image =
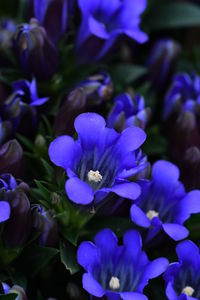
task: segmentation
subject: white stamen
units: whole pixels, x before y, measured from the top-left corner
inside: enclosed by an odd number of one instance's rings
[[[182,291],[182,293],[187,294],[185,295],[192,296],[194,294],[195,290],[190,286],[186,286]]]
[[[116,277],[111,277],[109,284],[110,289],[116,291],[114,290],[118,290],[120,287],[120,282],[118,278]]]
[[[146,214],[147,218],[151,221],[154,217],[158,217],[159,215],[159,213],[154,210],[149,210]]]
[[[89,171],[87,177],[88,175],[88,179],[91,183],[91,181],[97,183],[101,181],[103,177],[102,176],[98,170],[96,171],[91,170]]]

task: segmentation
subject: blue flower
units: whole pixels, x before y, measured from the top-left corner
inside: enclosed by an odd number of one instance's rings
[[[167,270],[164,275],[164,277],[166,284],[166,295],[169,300],[196,300],[200,299],[200,257],[199,248],[193,242],[189,240],[181,241],[176,248],[177,255],[179,261],[174,263],[170,264]]]
[[[176,63],[176,61],[181,50],[179,43],[171,39],[163,38],[163,39],[156,41],[151,49],[147,62],[148,70],[149,68],[150,78],[151,80],[154,88],[155,88],[159,91],[163,91],[163,89],[167,87],[171,80],[171,76],[173,75]]]
[[[189,111],[193,113],[197,116],[199,116],[200,114],[200,78],[197,74],[193,73],[190,75],[186,73],[181,73],[174,76],[174,78],[171,87],[168,92],[165,98],[164,113],[164,119],[168,118],[174,114],[179,114],[180,112]]]
[[[24,122],[20,120],[26,115],[30,116],[29,117],[29,125],[33,123],[36,128],[36,113],[35,106],[39,106],[43,104],[49,100],[49,97],[39,98],[37,91],[37,87],[35,78],[30,82],[27,80],[20,80],[13,83],[13,92],[4,102],[2,109],[2,115],[3,119],[12,123],[13,133],[16,132],[20,124]],[[21,124],[21,127],[25,127],[25,124]]]
[[[135,127],[125,129],[121,134],[112,129],[106,128],[106,123],[103,117],[95,113],[83,113],[76,118],[75,123],[75,128],[78,134],[78,140],[74,141],[72,137],[66,135],[58,137],[50,144],[49,151],[50,158],[53,163],[65,169],[69,178],[66,182],[65,188],[69,199],[78,204],[89,204],[94,200],[103,199],[110,191],[122,197],[134,200],[140,195],[141,191],[139,184],[135,182],[128,181],[127,178],[140,172],[142,168],[146,168],[146,161],[143,166],[140,162],[145,160],[137,161],[139,148],[147,137],[142,129]]]
[[[48,35],[54,43],[57,43],[62,36],[66,31],[67,27],[68,15],[68,0],[29,0],[30,7],[31,9],[32,17],[35,17],[46,30]]]
[[[137,0],[133,1],[127,0],[122,1],[118,0],[113,0],[109,1],[105,0],[79,0],[79,5],[82,15],[82,20],[78,34],[76,45],[80,61],[82,62],[101,59],[111,48],[114,45],[118,38],[124,34],[127,36],[140,43],[146,42],[148,38],[146,34],[140,30],[139,26],[140,24],[140,16],[146,8],[146,0]]]
[[[109,128],[113,128],[118,131],[120,132],[126,128],[133,126],[137,126],[143,128],[141,129],[145,129],[148,119],[149,121],[150,112],[150,108],[145,108],[145,101],[143,97],[139,95],[135,95],[133,100],[129,94],[125,93],[120,95],[114,99],[114,105],[109,114],[107,118],[107,125]]]
[[[143,288],[147,285],[149,280],[158,276],[164,272],[168,265],[168,260],[164,258],[158,258],[153,261],[149,261],[146,253],[142,251],[142,241],[139,232],[135,230],[130,230],[125,233],[123,239],[123,245],[119,246],[117,238],[113,232],[109,229],[103,229],[95,237],[95,245],[91,242],[82,242],[78,249],[77,255],[78,263],[87,271],[83,276],[83,288],[92,295],[98,297],[106,296],[110,300],[114,299],[119,300],[121,299],[126,300],[132,299],[137,300],[147,300],[147,297],[143,293]]]
[[[189,218],[191,214],[200,212],[200,191],[194,190],[187,194],[182,183],[179,180],[179,169],[172,163],[165,161],[158,161],[153,165],[152,174],[152,180],[143,182],[142,194],[135,204],[132,205],[131,210],[131,218],[134,223],[145,228],[149,228],[147,239],[147,241],[155,237],[160,232],[163,230],[168,236],[177,241],[185,238],[188,234],[188,230],[183,225],[185,221]]]

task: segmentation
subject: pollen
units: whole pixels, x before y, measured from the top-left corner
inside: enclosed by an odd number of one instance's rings
[[[120,282],[118,278],[119,277],[111,277],[109,284],[109,288],[114,291],[119,289],[120,287]]]
[[[88,172],[88,176],[87,174],[89,182],[94,182],[96,183],[101,182],[102,178],[103,178],[99,171],[98,170],[96,171],[91,170]]]
[[[188,296],[192,296],[194,294],[195,290],[190,286],[186,286],[182,291],[182,293],[183,293]]]
[[[159,213],[154,210],[149,210],[146,214],[147,218],[151,221],[154,217],[158,217],[159,215]]]

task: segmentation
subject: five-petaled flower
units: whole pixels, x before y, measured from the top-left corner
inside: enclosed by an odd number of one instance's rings
[[[172,263],[164,274],[164,278],[166,283],[166,295],[169,300],[198,300],[200,296],[200,256],[199,249],[191,240],[186,240],[179,243],[176,250],[178,256],[179,262]]]
[[[95,204],[103,199],[108,193],[112,192],[122,197],[134,200],[140,195],[141,191],[140,185],[136,182],[127,181],[128,177],[135,175],[143,170],[147,166],[147,162],[141,154],[139,148],[145,140],[146,136],[143,130],[137,127],[131,127],[124,130],[121,134],[112,129],[106,127],[106,123],[103,117],[95,113],[83,113],[77,117],[74,124],[78,135],[78,140],[74,141],[72,137],[66,135],[58,137],[50,144],[49,151],[49,155],[52,162],[65,169],[69,178],[66,182],[65,188],[69,199],[78,204],[82,204],[86,205],[95,200]]]
[[[140,23],[140,16],[146,8],[146,0],[136,0],[132,1],[128,0],[120,1],[122,0],[114,0],[110,1],[106,0],[79,0],[79,5],[82,15],[82,20],[78,34],[76,45],[77,50],[79,54],[79,60],[87,61],[91,61],[91,59],[98,60],[102,58],[112,47],[120,36],[125,35],[138,42],[143,43],[147,41],[148,37],[145,33],[141,31],[139,27]]]
[[[200,191],[196,190],[186,193],[183,185],[179,180],[179,168],[170,162],[160,160],[153,165],[152,174],[152,180],[143,182],[142,194],[131,208],[131,217],[133,222],[139,226],[146,228],[149,228],[147,240],[154,238],[157,234],[163,230],[168,236],[177,241],[186,238],[188,234],[188,230],[183,226],[184,222],[188,219],[192,213],[200,213]]]
[[[77,257],[79,264],[87,271],[83,276],[83,288],[92,295],[99,297],[106,296],[108,300],[116,299],[117,300],[121,299],[126,300],[132,299],[137,300],[147,300],[147,297],[143,293],[143,288],[147,285],[149,280],[158,276],[164,272],[168,265],[168,260],[165,258],[158,258],[152,261],[149,260],[145,252],[142,251],[142,241],[139,232],[135,230],[130,230],[124,233],[123,244],[119,246],[117,238],[113,232],[109,229],[103,229],[95,237],[95,245],[91,242],[82,242],[78,249]]]

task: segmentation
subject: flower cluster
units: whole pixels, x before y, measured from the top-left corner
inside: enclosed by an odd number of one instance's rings
[[[0,299],[16,300],[93,300],[97,299],[108,300],[196,300],[200,299],[200,143],[200,104],[199,1],[165,1],[161,4],[153,0],[34,0],[12,1],[0,1]]]

